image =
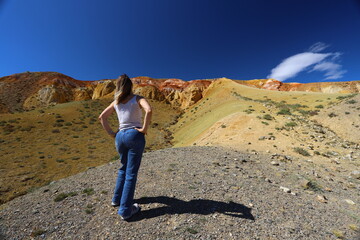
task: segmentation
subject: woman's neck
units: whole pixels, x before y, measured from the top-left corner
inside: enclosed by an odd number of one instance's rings
[[[130,93],[126,98],[121,101],[122,104],[124,104],[128,102],[134,95],[133,93]]]

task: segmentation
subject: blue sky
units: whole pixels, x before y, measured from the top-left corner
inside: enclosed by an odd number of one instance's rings
[[[60,72],[80,80],[96,80],[116,77],[124,72],[131,76],[148,76],[156,78],[179,78],[185,80],[224,77],[244,80],[270,77],[287,82],[347,81],[360,80],[360,2],[356,0],[175,0],[104,0],[0,0],[0,77],[27,71],[53,71]]]

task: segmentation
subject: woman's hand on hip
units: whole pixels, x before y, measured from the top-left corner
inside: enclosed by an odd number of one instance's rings
[[[109,135],[114,138],[115,138],[118,132],[117,130],[116,132],[114,132],[111,134]]]
[[[145,136],[147,133],[147,131],[143,128],[133,128],[138,131],[139,131],[139,132],[144,134]]]

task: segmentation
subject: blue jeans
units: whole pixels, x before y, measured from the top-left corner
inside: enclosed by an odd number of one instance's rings
[[[113,197],[112,201],[120,205],[118,212],[118,214],[124,217],[127,217],[131,215],[131,210],[132,208],[138,171],[139,169],[145,145],[145,137],[143,133],[141,133],[134,129],[126,129],[118,132],[115,138],[115,143],[116,149],[120,156],[121,166],[119,170]]]

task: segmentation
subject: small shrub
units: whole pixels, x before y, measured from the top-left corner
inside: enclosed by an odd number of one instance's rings
[[[344,239],[344,233],[338,230],[333,230],[333,233],[336,237],[340,239]]]
[[[222,128],[226,128],[226,125],[222,124],[221,127]]]
[[[287,127],[293,127],[297,126],[297,123],[293,122],[288,122],[284,125]]]
[[[316,192],[323,192],[323,190],[321,186],[315,181],[311,179],[306,178],[306,180],[308,180],[309,181],[306,187],[303,188],[308,189],[313,191]]]
[[[67,193],[61,193],[56,196],[54,200],[56,202],[62,201],[63,200],[67,198],[68,197],[75,196],[78,194],[75,192],[71,192]]]
[[[30,126],[22,128],[19,130],[23,131],[27,131],[27,132],[31,131],[32,127]]]
[[[94,211],[92,208],[86,208],[85,211],[87,214],[91,214],[95,212]]]
[[[243,111],[246,112],[248,114],[250,114],[254,111],[256,110],[253,109],[248,109]]]
[[[311,116],[313,116],[318,115],[318,111],[310,111],[307,113]]]
[[[189,227],[185,229],[187,230],[186,231],[192,234],[197,234],[198,232],[196,229]]]
[[[94,209],[92,204],[88,204],[86,207],[85,211],[87,214],[91,214],[94,213]],[[101,201],[99,199],[96,201]]]
[[[291,114],[290,109],[286,108],[284,108],[280,110],[277,114],[282,115],[292,115],[292,112]]]
[[[328,115],[330,118],[338,116],[336,114],[332,112],[333,113],[328,114]]]
[[[357,101],[352,99],[353,100],[346,101],[346,104],[353,104],[357,103]]]
[[[56,162],[63,163],[61,162],[65,162],[65,160],[63,159],[56,159]]]
[[[60,130],[58,129],[54,129],[53,128],[52,133],[60,133]]]
[[[263,117],[263,119],[267,120],[271,120],[274,118],[269,114],[265,114]]]
[[[315,106],[315,108],[318,108],[321,109],[325,107],[322,105],[319,105]]]
[[[304,149],[299,147],[295,147],[294,150],[296,152],[304,156],[310,156],[309,152],[308,152]]]
[[[349,115],[351,113],[349,112],[345,112],[346,115]]]
[[[265,125],[269,125],[269,123],[264,121],[260,122]]]
[[[55,123],[54,122],[53,127],[63,127],[63,124],[61,123]]]
[[[336,98],[336,99],[341,100],[348,98],[345,96],[339,96],[337,97]]]
[[[37,227],[33,229],[30,235],[31,238],[35,238],[44,234],[45,233],[47,232],[43,229]]]
[[[72,160],[79,160],[81,158],[79,157],[72,157]]]
[[[18,123],[17,119],[11,119],[7,122],[14,123]]]
[[[83,190],[83,193],[89,196],[89,195],[93,195],[95,192],[93,188],[87,188]]]
[[[354,224],[350,224],[349,227],[351,230],[355,231],[359,231],[359,227],[358,226]]]

